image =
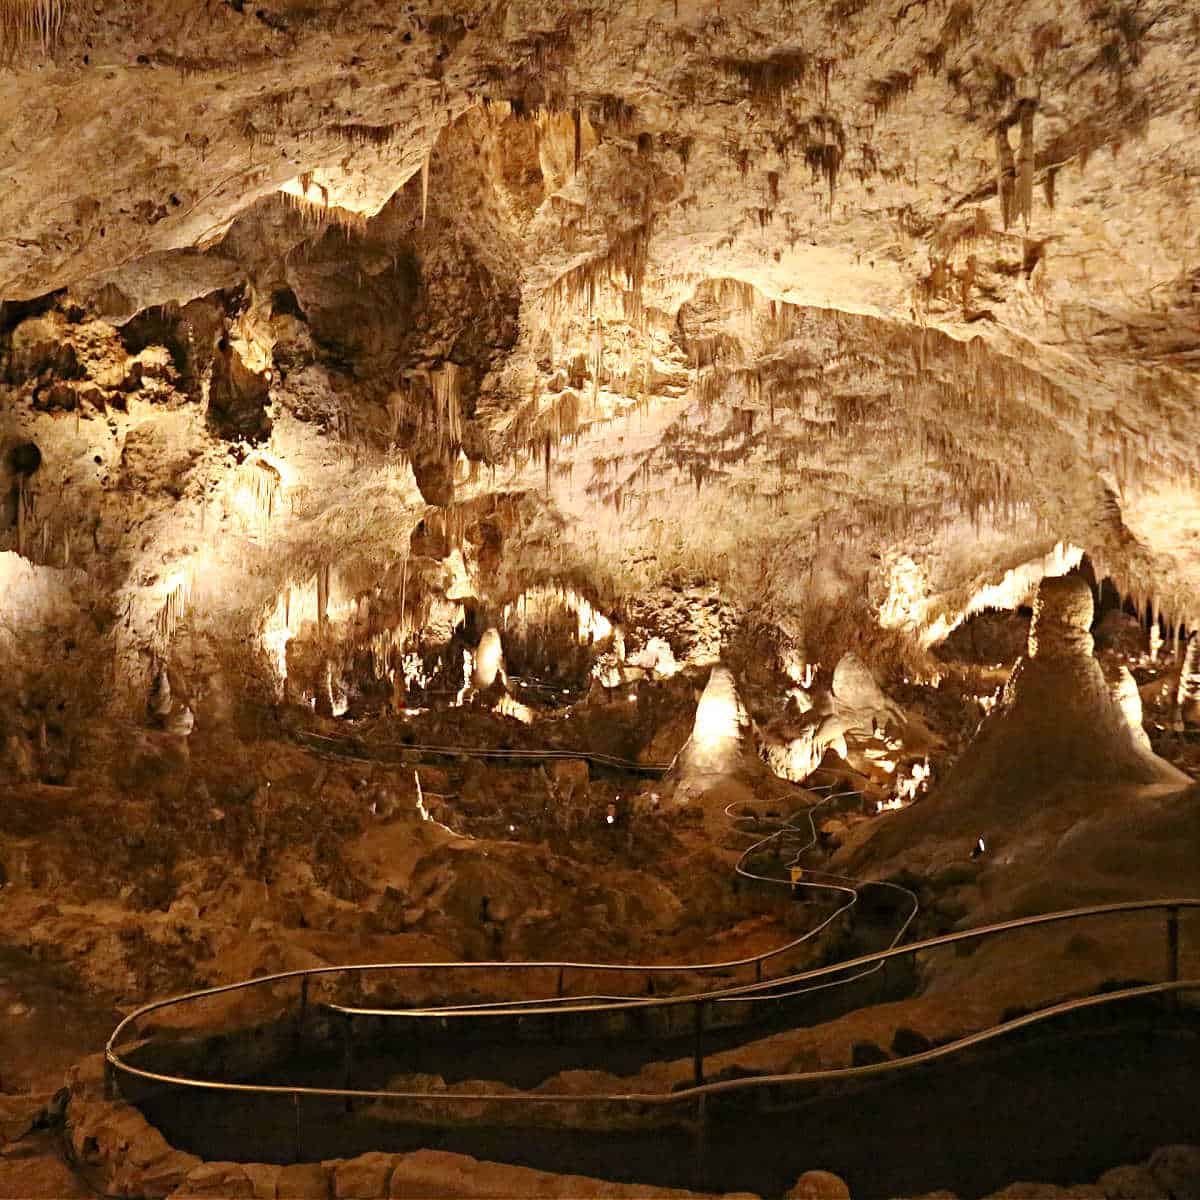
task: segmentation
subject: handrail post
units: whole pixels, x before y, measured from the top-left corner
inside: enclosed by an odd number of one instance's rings
[[[761,983],[763,978],[763,961],[761,957],[755,961],[755,978],[756,982]]]
[[[1169,982],[1177,982],[1179,978],[1179,911],[1178,907],[1173,906],[1167,909],[1167,977]],[[1177,1009],[1180,1001],[1178,992],[1169,993],[1168,1002],[1170,1008]]]
[[[704,1083],[703,1067],[703,1050],[704,1008],[703,1001],[698,1001],[695,1006],[694,1035],[695,1035],[693,1056],[694,1062],[694,1080],[697,1087]]]
[[[114,1068],[106,1053],[104,1064],[104,1082],[103,1095],[106,1100],[112,1101],[117,1099],[117,1088]]]
[[[302,1041],[307,1015],[309,999],[309,977],[306,973],[302,978],[301,985],[300,1002],[296,1033],[296,1040],[298,1044]]]
[[[293,1092],[294,1128],[295,1141],[294,1145],[295,1153],[294,1158],[297,1163],[301,1162],[302,1144],[301,1096],[299,1092]]]
[[[565,967],[560,966],[558,971],[557,980],[557,996],[561,998],[564,994],[564,981]]]
[[[353,1066],[353,1018],[347,1013],[343,1027],[344,1047],[343,1074],[343,1088],[349,1090]],[[346,1096],[345,1103],[345,1112],[353,1112],[353,1099]]]

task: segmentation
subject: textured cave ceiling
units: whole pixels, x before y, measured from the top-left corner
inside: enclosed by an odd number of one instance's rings
[[[571,577],[610,597],[677,578],[717,581],[740,603],[786,613],[837,576],[864,578],[907,554],[923,572],[927,616],[958,611],[978,587],[1066,542],[1172,619],[1193,617],[1200,574],[1200,9],[1177,0],[901,0],[418,3],[2,0],[5,67],[0,68],[0,284],[6,334],[35,364],[23,375],[12,345],[1,433],[42,447],[36,561],[82,569],[148,628],[181,576],[210,587],[209,610],[268,606],[284,585],[331,562],[370,574],[407,555],[411,530],[433,503],[461,530],[508,512],[503,563],[470,562],[507,595],[534,578]],[[130,357],[151,344],[223,344],[198,377],[129,393]],[[73,369],[47,384],[45,341],[70,343]]]

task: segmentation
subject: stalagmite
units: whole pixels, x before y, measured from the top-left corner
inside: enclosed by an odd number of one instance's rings
[[[162,720],[166,718],[171,711],[173,704],[172,694],[169,679],[165,668],[160,667],[156,672],[152,687],[148,704],[150,711],[155,718]]]
[[[1181,670],[1176,703],[1176,727],[1200,725],[1200,632],[1193,632],[1187,639]]]
[[[719,665],[713,668],[698,703],[689,744],[681,758],[685,776],[723,774],[735,770],[742,753],[742,733],[748,719],[738,694],[734,678],[728,667]]]
[[[480,691],[490,688],[498,678],[507,687],[507,678],[504,667],[502,643],[498,630],[492,627],[484,631],[474,656],[474,665],[471,675],[471,686]]]
[[[1142,700],[1136,680],[1127,666],[1123,664],[1119,667],[1117,678],[1112,685],[1112,696],[1125,716],[1136,741],[1146,750],[1151,750],[1150,739],[1144,728]]]
[[[1151,604],[1148,643],[1148,651],[1151,661],[1157,661],[1164,640],[1160,626],[1160,615],[1157,600],[1153,600]]]

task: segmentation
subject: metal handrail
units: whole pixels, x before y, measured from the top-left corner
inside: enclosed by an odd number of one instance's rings
[[[914,893],[888,881],[869,881],[875,886],[895,888],[911,900],[912,906],[888,948],[822,967],[763,981],[761,965],[814,937],[858,901],[858,888],[867,882],[811,871],[801,885],[848,894],[851,899],[798,939],[759,954],[714,964],[624,964],[559,961],[350,964],[282,972],[201,990],[144,1005],[122,1019],[105,1046],[106,1077],[112,1082],[117,1071],[153,1082],[177,1086],[291,1096],[296,1107],[298,1141],[300,1096],[311,1095],[357,1100],[550,1103],[626,1102],[653,1106],[696,1100],[702,1141],[707,1096],[741,1088],[852,1078],[915,1065],[962,1050],[1026,1025],[1066,1012],[1137,996],[1173,993],[1200,987],[1200,980],[1178,981],[1179,910],[1200,907],[1200,899],[1186,898],[1120,902],[1021,918],[903,945],[898,944],[919,910]],[[597,1094],[566,1096],[554,1093],[414,1093],[378,1090],[231,1083],[169,1075],[132,1066],[116,1050],[122,1035],[145,1016],[167,1007],[289,979],[301,980],[301,1025],[307,1004],[309,980],[314,977],[382,971],[557,971],[559,997],[511,1002],[403,1008],[373,1008],[326,1003],[323,1007],[349,1021],[358,1016],[437,1019],[601,1013],[695,1006],[694,1086],[663,1094]],[[786,999],[824,988],[844,985],[882,968],[894,958],[1022,929],[1097,916],[1167,909],[1168,982],[1069,1001],[904,1059],[837,1070],[753,1077],[707,1084],[703,1082],[703,1042],[705,1006]],[[563,972],[580,970],[639,974],[723,971],[754,964],[757,979],[752,983],[666,997],[562,996]],[[478,751],[473,748],[405,746],[403,750],[496,757],[579,758],[647,769],[610,756],[566,751]],[[770,843],[800,833],[793,819],[781,820],[781,827],[744,850],[734,869],[740,876],[772,883],[790,883],[746,870],[746,861]],[[789,866],[817,841],[815,814],[828,803],[849,793],[836,793],[803,811],[811,834],[808,842],[793,853]],[[742,820],[731,811],[736,803],[723,810],[731,820]],[[666,774],[679,755],[660,769]]]
[[[376,971],[546,971],[561,974],[567,970],[646,975],[654,973],[715,973],[745,966],[756,966],[795,949],[825,929],[835,919],[855,903],[857,896],[849,880],[842,880],[837,884],[806,884],[850,893],[853,898],[815,927],[795,939],[755,955],[718,962],[661,964],[601,963],[566,960],[507,960],[349,964],[272,974],[155,1001],[132,1012],[117,1026],[107,1045],[111,1048],[126,1026],[158,1009],[262,984],[296,977]],[[705,992],[633,1000],[623,997],[565,997],[528,1001],[486,1003],[410,1009],[363,1009],[327,1004],[328,1008],[349,1015],[380,1015],[438,1017],[478,1015],[528,1015],[545,1012],[601,1011],[630,1007],[660,1007],[719,999],[738,990],[726,988]],[[803,812],[812,826],[812,839],[799,853],[815,844],[816,832],[813,814],[826,803],[851,793],[836,793]],[[915,906],[894,938],[899,940],[915,916]],[[768,838],[744,851],[735,869],[762,844],[772,839]],[[840,963],[827,970],[837,974]],[[541,1004],[549,1007],[526,1007]]]
[[[135,1076],[160,1083],[218,1091],[340,1098],[351,1100],[392,1100],[467,1103],[573,1104],[624,1103],[651,1106],[670,1106],[725,1092],[780,1085],[853,1080],[921,1065],[969,1049],[1027,1026],[1070,1013],[1128,999],[1200,990],[1200,978],[1141,985],[1077,998],[1028,1013],[916,1054],[865,1065],[805,1072],[752,1075],[698,1084],[668,1092],[651,1093],[457,1092],[408,1092],[374,1089],[323,1088],[300,1085],[241,1084],[168,1075],[133,1067],[108,1054],[110,1063]],[[1182,902],[1190,907],[1200,906],[1199,900]]]
[[[718,971],[753,964],[760,981],[762,964],[799,946],[817,935],[857,902],[856,881],[828,875],[838,883],[803,882],[800,886],[850,893],[851,898],[817,925],[794,940],[750,958],[723,963],[694,964],[589,964],[586,969],[627,972],[641,976],[654,972],[685,972]],[[489,1002],[465,1005],[423,1006],[420,1014],[433,1016],[514,1015],[518,1012],[547,1011],[534,1009],[537,1005],[553,1006],[552,1012],[584,1011],[570,1006],[586,1001],[586,1009],[603,1010],[628,997],[592,994],[580,996]],[[742,868],[746,860],[768,842],[791,832],[799,832],[794,825],[780,818],[783,827],[774,834],[755,843],[742,853],[734,870],[741,877],[792,886],[789,881],[754,874]],[[795,852],[788,865],[816,843],[815,813],[832,800],[858,793],[849,791],[832,794],[801,813],[809,820],[811,835],[809,842]],[[372,1015],[409,1015],[398,1009],[366,1009],[327,1002],[324,1007],[345,1016]],[[892,939],[894,945],[903,936],[918,910],[916,897],[906,889],[899,889],[912,900],[914,906]],[[687,993],[673,999],[686,1003],[701,999],[715,999],[725,994],[723,989],[707,993]],[[729,810],[744,802],[732,802],[723,812],[733,820],[746,819],[733,817]],[[562,971],[576,965],[541,963],[533,966],[555,965]],[[833,785],[805,790],[828,790]],[[839,985],[853,980],[838,980]],[[891,884],[877,884],[882,886],[897,887]]]
[[[1178,982],[1178,916],[1181,909],[1200,908],[1200,899],[1187,897],[1111,903],[1020,918],[893,947],[776,980],[744,985],[701,995],[621,1000],[601,1006],[514,1007],[510,1013],[488,1009],[490,1015],[524,1016],[544,1013],[615,1011],[634,1008],[663,1007],[733,999],[835,975],[857,967],[1014,931],[1110,914],[1165,910],[1168,914],[1168,984],[1156,985],[1165,991]],[[403,964],[360,964],[297,969],[201,990],[143,1005],[121,1020],[104,1048],[108,1066],[147,1080],[181,1086],[286,1094],[310,1092],[361,1099],[391,1096],[408,1099],[445,1099],[462,1094],[373,1092],[351,1089],[308,1089],[285,1085],[245,1085],[167,1075],[139,1068],[122,1060],[115,1047],[124,1031],[145,1016],[166,1007],[290,979],[306,980],[315,976],[385,970],[436,969],[440,967],[492,968],[504,966],[559,966],[555,963],[527,964],[479,963]],[[353,1015],[370,1015],[443,1018],[455,1012],[415,1008],[411,1009],[355,1010]],[[467,1007],[460,1015],[485,1015]],[[502,1099],[515,1099],[527,1093],[507,1093]],[[588,964],[567,964],[583,968]]]
[[[638,762],[596,751],[564,749],[483,749],[442,745],[397,743],[389,748],[400,754],[413,753],[452,757],[465,756],[488,759],[515,760],[576,759],[630,772],[660,776],[665,775],[674,764],[674,759],[669,762]],[[299,740],[312,739],[328,743],[335,746],[346,746],[352,739],[330,737],[303,730],[296,735]],[[339,753],[339,757],[354,759],[355,755]],[[361,759],[357,761],[373,762],[378,760]]]

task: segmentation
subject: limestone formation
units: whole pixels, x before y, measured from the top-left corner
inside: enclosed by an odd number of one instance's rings
[[[1136,680],[1127,666],[1122,665],[1118,670],[1117,677],[1111,688],[1113,699],[1124,714],[1136,741],[1144,750],[1151,750],[1150,739],[1143,726],[1143,704]]]
[[[1104,797],[1116,789],[1135,794],[1176,790],[1187,785],[1189,776],[1152,752],[1140,722],[1132,718],[1132,698],[1138,694],[1125,683],[1120,689],[1125,704],[1119,703],[1091,649],[1092,594],[1085,581],[1071,577],[1043,579],[1039,585],[1029,637],[1029,654],[1016,664],[994,709],[989,713],[953,768],[920,803],[892,815],[867,846],[849,845],[840,853],[858,869],[870,860],[878,871],[886,863],[945,863],[964,856],[982,835],[986,855],[1000,847],[1005,861],[1042,861],[1062,843],[1064,854],[1072,843],[1068,830],[1105,809]],[[1061,880],[1057,884],[1069,890],[1073,881]]]
[[[470,678],[471,686],[478,691],[483,691],[492,687],[499,678],[502,683],[506,683],[501,639],[498,630],[489,627],[482,635],[474,655],[474,664]]]
[[[1200,633],[1193,632],[1188,639],[1181,668],[1176,704],[1178,723],[1183,726],[1200,724]]]
[[[0,0],[0,945],[78,975],[102,1011],[86,1035],[100,1045],[112,1010],[190,987],[356,958],[431,963],[525,958],[740,963],[810,927],[785,966],[799,969],[875,939],[873,903],[830,921],[774,887],[793,864],[921,894],[915,934],[982,917],[1196,884],[1190,775],[1200,770],[1200,664],[1200,253],[1200,23],[1188,0],[1100,0],[1052,5],[1003,0],[705,0],[597,5],[590,0],[129,0]],[[169,1152],[114,1102],[68,1131],[84,1168],[113,1161],[103,1186],[188,1195],[535,1192],[539,1176],[426,1153],[323,1167],[192,1161]],[[491,997],[509,973],[410,971],[380,1003]],[[575,984],[519,977],[512,995],[609,993],[581,970]],[[1094,967],[1109,979],[1146,978],[1133,940]],[[977,962],[920,962],[919,1001]],[[711,986],[713,972],[652,972],[665,993]],[[340,983],[324,978],[305,1012],[319,1026]],[[0,1037],[0,1083],[24,1048]],[[741,999],[691,1018],[740,1020]],[[797,1187],[841,1186],[812,1172]]]
[[[1033,618],[1029,636],[1029,657],[1092,656],[1094,645],[1090,630],[1093,617],[1093,599],[1091,589],[1083,579],[1074,574],[1042,581],[1038,588],[1033,609]]]
[[[840,659],[834,671],[831,688],[833,704],[838,717],[846,728],[870,735],[877,727],[881,729],[887,725],[903,728],[904,717],[900,708],[886,697],[866,665],[857,654],[848,653]]]

